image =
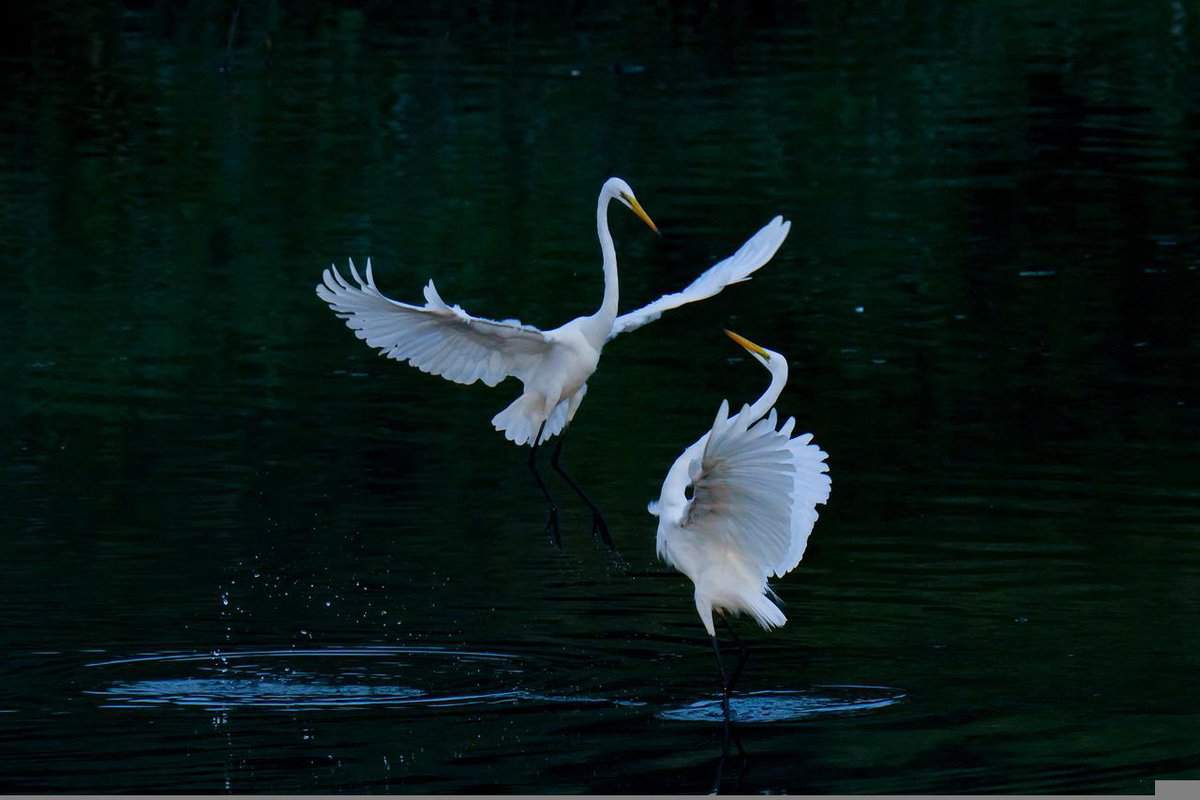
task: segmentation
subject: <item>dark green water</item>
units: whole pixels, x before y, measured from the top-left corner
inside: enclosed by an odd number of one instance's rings
[[[54,3],[8,12],[0,119],[0,241],[5,257],[0,357],[0,583],[0,789],[40,791],[710,791],[720,766],[721,726],[685,719],[714,693],[716,674],[685,580],[654,562],[654,520],[643,511],[676,454],[704,431],[723,397],[740,403],[761,393],[767,375],[719,334],[726,325],[790,356],[793,379],[779,404],[830,453],[834,491],[799,569],[777,583],[792,622],[772,635],[739,626],[755,650],[742,684],[746,714],[774,720],[737,729],[749,760],[724,763],[720,788],[745,792],[1152,792],[1154,778],[1200,778],[1200,463],[1200,52],[1196,3],[1041,3],[918,2],[669,12],[651,3],[610,10],[256,8],[229,4],[82,12]],[[755,279],[611,344],[567,440],[566,462],[604,508],[628,568],[608,562],[561,482],[565,551],[550,548],[524,458],[487,424],[518,387],[458,387],[373,355],[312,294],[322,267],[371,254],[383,290],[412,301],[431,275],[446,298],[476,312],[551,327],[598,306],[602,287],[592,218],[596,192],[610,174],[626,177],[665,235],[656,239],[620,208],[613,211],[626,310],[679,287],[778,212],[794,221],[785,248]]]

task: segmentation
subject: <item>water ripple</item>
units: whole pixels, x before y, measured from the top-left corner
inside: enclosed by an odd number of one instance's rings
[[[86,667],[102,667],[141,663],[168,663],[172,662],[217,661],[226,662],[251,658],[362,657],[375,658],[393,656],[419,656],[426,655],[448,657],[458,661],[482,660],[514,661],[519,658],[513,654],[485,651],[457,650],[434,647],[409,647],[380,645],[360,647],[299,648],[229,651],[215,650],[206,652],[149,654],[87,663]]]
[[[516,655],[486,651],[380,646],[345,648],[250,650],[229,652],[152,654],[94,662],[88,667],[173,671],[183,666],[189,674],[120,679],[83,693],[100,698],[102,708],[125,709],[170,706],[202,708],[213,712],[239,708],[287,710],[350,710],[368,707],[395,707],[417,706],[435,708],[512,704],[520,702],[628,706],[640,706],[640,702],[579,695],[530,692],[514,685],[522,670]],[[406,661],[422,659],[421,686],[398,684],[395,678],[415,672]],[[304,664],[312,669],[301,669],[292,661],[321,660]],[[429,658],[443,662],[430,669]]]
[[[902,702],[906,697],[906,693],[898,689],[880,686],[848,685],[826,685],[805,690],[763,691],[734,696],[730,700],[730,714],[734,721],[744,724],[774,723],[803,720],[817,717],[840,716],[863,713],[882,709]],[[661,719],[690,722],[724,722],[724,712],[720,698],[714,698],[694,702],[685,706],[665,710],[656,714]]]

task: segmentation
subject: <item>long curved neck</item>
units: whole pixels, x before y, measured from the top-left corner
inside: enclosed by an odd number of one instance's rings
[[[597,205],[597,232],[602,252],[605,287],[602,304],[595,316],[606,317],[610,322],[616,318],[618,309],[618,280],[617,263],[614,243],[609,229],[607,212],[610,198],[606,193],[601,193]]]
[[[766,365],[772,375],[771,383],[764,394],[750,407],[750,419],[757,420],[766,414],[774,405],[786,384],[788,376],[788,368],[787,361],[780,355],[774,354]]]

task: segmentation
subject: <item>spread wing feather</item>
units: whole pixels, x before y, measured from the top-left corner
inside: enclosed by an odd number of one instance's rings
[[[730,418],[728,402],[722,403],[701,456],[689,466],[693,495],[680,526],[699,535],[715,537],[762,570],[764,577],[785,574],[798,564],[817,516],[814,504],[826,502],[830,492],[825,453],[811,443],[811,434],[791,439],[794,420],[789,419],[778,429],[776,411],[751,425],[747,407]]]
[[[818,518],[817,504],[825,504],[830,496],[831,480],[828,474],[827,453],[812,442],[812,433],[806,433],[792,439],[789,444],[794,466],[790,545],[786,557],[774,567],[774,574],[781,577],[796,567],[803,557],[809,537]],[[792,418],[785,427],[790,435]]]
[[[777,216],[740,247],[734,254],[712,266],[682,291],[666,295],[639,309],[617,317],[608,338],[610,340],[623,333],[634,330],[659,318],[664,311],[714,296],[730,284],[748,280],[752,273],[766,264],[774,255],[785,239],[790,228],[790,223]]]
[[[514,320],[496,321],[472,316],[457,306],[449,306],[442,300],[431,280],[424,289],[425,306],[416,306],[392,300],[381,293],[374,282],[371,265],[368,259],[364,281],[350,261],[349,268],[354,284],[350,283],[332,266],[323,272],[323,282],[316,287],[316,292],[358,337],[390,358],[407,362],[421,370],[461,384],[470,384],[480,380],[492,387],[511,375],[526,381],[553,345],[542,331]]]

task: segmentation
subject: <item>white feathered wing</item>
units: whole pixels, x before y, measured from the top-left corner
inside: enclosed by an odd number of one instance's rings
[[[509,376],[526,381],[552,347],[552,343],[542,331],[514,320],[496,321],[472,316],[457,306],[449,306],[441,299],[431,280],[424,289],[426,306],[415,306],[393,300],[383,295],[375,285],[369,259],[364,281],[350,261],[349,269],[356,285],[349,284],[334,267],[325,270],[316,292],[358,337],[390,358],[407,362],[424,372],[434,374],[459,384],[470,384],[480,380],[493,387]]]
[[[712,266],[698,277],[682,291],[666,295],[639,309],[617,317],[608,337],[610,341],[618,335],[634,330],[659,318],[664,311],[711,297],[721,292],[728,285],[747,280],[752,273],[769,262],[786,238],[790,228],[790,222],[777,215],[738,249],[734,254]]]
[[[712,608],[749,612],[764,629],[783,625],[787,619],[768,595],[767,578],[785,575],[800,562],[817,517],[816,505],[826,503],[831,488],[825,452],[811,442],[811,434],[790,438],[795,422],[791,417],[779,428],[776,410],[752,425],[747,406],[730,418],[728,401],[721,405],[700,457],[688,465],[692,494],[651,508],[683,508],[674,519],[660,520],[660,530],[668,541],[660,543],[660,552],[696,584],[696,607],[710,635],[714,634]]]

